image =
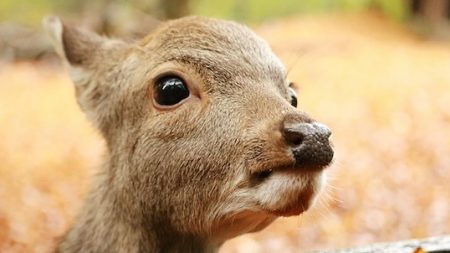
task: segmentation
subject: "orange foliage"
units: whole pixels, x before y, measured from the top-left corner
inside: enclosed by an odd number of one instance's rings
[[[330,169],[330,185],[314,209],[300,217],[280,219],[261,233],[241,236],[226,243],[220,252],[298,252],[298,250],[334,248],[450,233],[450,104],[450,44],[419,40],[404,28],[368,14],[352,16],[333,15],[324,17],[293,18],[265,24],[257,28],[258,33],[265,37],[290,70],[289,78],[300,85],[299,103],[301,108],[332,128],[336,155],[335,165]],[[79,209],[90,178],[100,163],[103,150],[103,145],[98,135],[88,123],[76,105],[71,84],[65,72],[59,68],[27,63],[0,66],[0,252],[48,252],[70,224]]]

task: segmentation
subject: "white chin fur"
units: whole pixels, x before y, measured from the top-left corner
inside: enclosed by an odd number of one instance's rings
[[[326,180],[325,172],[321,171],[319,172],[297,173],[283,172],[279,172],[272,175],[256,189],[253,198],[264,208],[268,210],[278,210],[288,206],[297,201],[298,201],[299,197],[307,191],[312,192],[311,197],[307,203],[302,203],[302,205],[305,209],[311,206],[314,202],[315,198],[320,191]]]
[[[223,240],[245,233],[258,231],[269,225],[278,216],[273,211],[281,210],[286,207],[298,202],[300,198],[307,190],[311,193],[306,203],[300,202],[301,206],[305,209],[313,205],[316,196],[320,191],[326,180],[326,176],[324,171],[300,173],[296,172],[275,172],[258,186],[251,188],[243,188],[235,191],[229,196],[228,201],[224,201],[222,205],[213,212],[209,218],[212,224],[216,224],[221,232],[215,236],[218,241]],[[229,227],[230,223],[234,226]]]

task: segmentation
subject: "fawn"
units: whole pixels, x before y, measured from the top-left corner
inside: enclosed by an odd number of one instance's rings
[[[245,233],[259,231],[281,216],[297,215],[307,210],[313,203],[324,182],[324,169],[332,162],[333,150],[329,141],[330,130],[297,109],[297,96],[287,79],[284,67],[265,42],[245,26],[233,22],[199,17],[188,17],[163,23],[142,40],[132,43],[102,37],[90,32],[63,24],[57,17],[44,19],[44,25],[52,40],[56,51],[63,59],[75,86],[77,102],[105,139],[108,153],[105,164],[95,179],[94,184],[74,225],[57,248],[57,252],[215,252],[225,240]]]

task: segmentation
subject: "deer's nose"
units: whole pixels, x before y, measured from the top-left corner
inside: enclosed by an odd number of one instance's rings
[[[328,165],[331,163],[334,153],[329,141],[331,133],[330,129],[324,125],[319,123],[299,123],[295,124],[289,124],[284,126],[283,133],[285,139],[295,158],[296,162],[295,167],[302,168],[320,168]]]

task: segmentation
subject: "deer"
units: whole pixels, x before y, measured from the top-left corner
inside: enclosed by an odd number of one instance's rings
[[[58,244],[55,253],[128,252],[134,253],[153,252],[217,252],[224,241],[243,234],[260,231],[278,218],[300,215],[314,205],[319,193],[326,183],[326,170],[332,162],[334,151],[330,140],[331,130],[297,108],[296,85],[287,79],[286,69],[265,41],[244,25],[231,21],[192,16],[163,22],[142,39],[131,42],[101,36],[88,30],[68,25],[57,17],[46,17],[43,22],[57,53],[62,59],[73,83],[77,102],[89,121],[93,124],[105,141],[106,153],[105,161],[93,181],[82,208],[74,223]]]

